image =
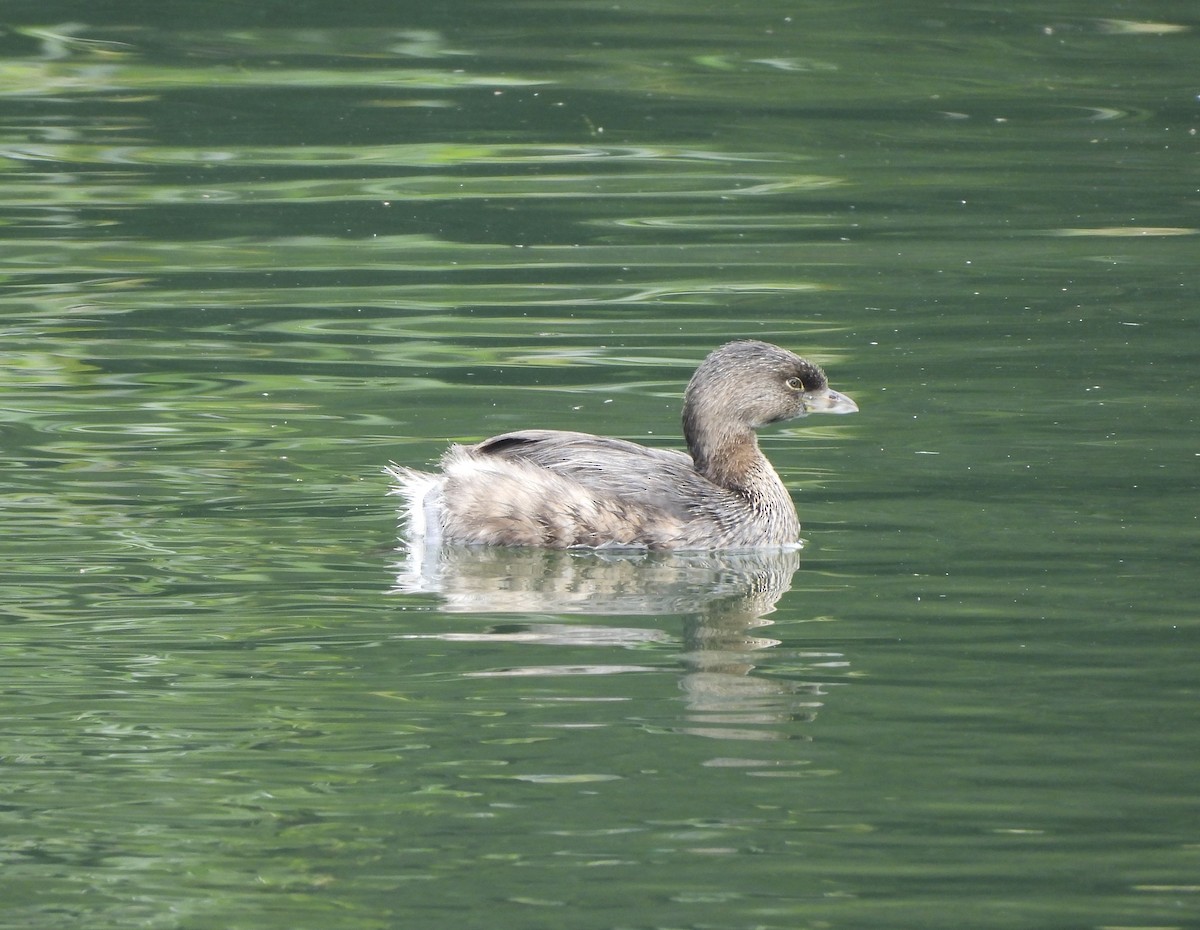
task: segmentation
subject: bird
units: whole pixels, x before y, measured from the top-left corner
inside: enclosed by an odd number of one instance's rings
[[[410,546],[451,544],[553,548],[636,548],[654,550],[704,550],[799,546],[800,521],[787,488],[757,444],[757,428],[818,413],[848,414],[859,410],[852,398],[831,389],[820,366],[774,344],[749,339],[729,342],[713,350],[697,367],[684,392],[682,423],[687,452],[646,446],[622,439],[564,430],[524,429],[495,436],[472,445],[451,445],[433,473],[390,463],[385,470],[394,481],[389,493],[402,496]]]

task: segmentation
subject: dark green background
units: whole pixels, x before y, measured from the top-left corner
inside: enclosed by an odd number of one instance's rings
[[[4,928],[442,928],[1188,927],[1200,922],[1196,604],[1198,18],[1193,3],[688,3],[5,3],[0,41],[0,670],[0,861]],[[447,564],[401,564],[382,464],[431,462],[447,442],[535,424],[676,444],[681,386],[708,349],[742,335],[770,339],[820,360],[860,414],[767,433],[763,444],[795,492],[808,544],[795,574],[728,563],[491,553]]]

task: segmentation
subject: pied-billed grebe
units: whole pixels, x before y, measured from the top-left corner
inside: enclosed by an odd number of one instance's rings
[[[685,390],[682,420],[688,453],[652,448],[628,441],[569,431],[525,430],[500,435],[471,446],[453,445],[443,456],[439,475],[391,464],[386,471],[397,481],[392,492],[405,498],[412,542],[552,547],[642,547],[654,549],[706,549],[795,545],[801,528],[787,488],[759,448],[755,430],[767,424],[819,413],[851,413],[859,409],[851,399],[831,389],[821,368],[778,346],[750,339],[725,344],[704,358]]]

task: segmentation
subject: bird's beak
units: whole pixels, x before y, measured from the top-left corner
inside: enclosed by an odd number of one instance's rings
[[[805,408],[808,413],[820,413],[847,414],[857,412],[859,408],[853,400],[847,396],[831,389],[826,389],[805,394]]]

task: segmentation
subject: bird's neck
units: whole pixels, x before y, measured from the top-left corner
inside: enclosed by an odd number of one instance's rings
[[[685,430],[688,446],[696,470],[715,484],[736,494],[747,502],[756,513],[773,514],[790,525],[795,522],[795,508],[786,486],[759,447],[756,432],[748,428],[721,431]]]
[[[759,448],[756,435],[752,429],[745,428],[718,432],[698,430],[687,434],[688,450],[692,457],[696,470],[717,485],[735,491],[746,492],[760,480],[764,469],[773,474],[773,470]]]

